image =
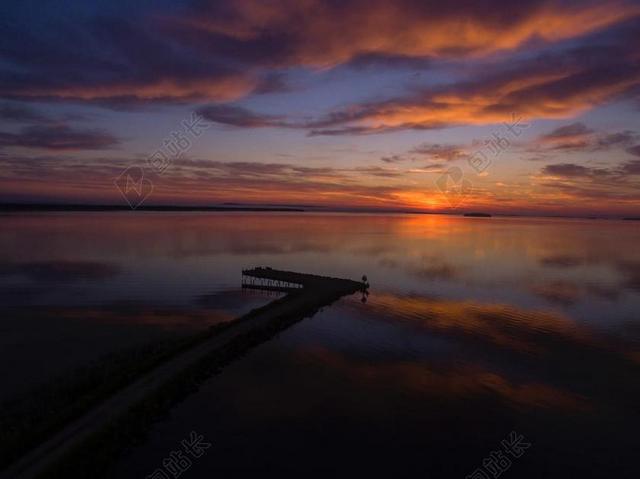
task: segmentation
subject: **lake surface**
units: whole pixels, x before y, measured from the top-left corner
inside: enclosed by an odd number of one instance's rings
[[[0,216],[0,373],[3,379],[2,400],[20,394],[106,354],[145,343],[188,334],[230,319],[275,298],[265,294],[244,292],[239,288],[242,268],[262,266],[357,279],[366,274],[372,287],[365,303],[360,295],[348,297],[295,325],[213,376],[152,429],[147,441],[114,465],[113,478],[144,477],[170,472],[172,452],[180,451],[192,431],[212,444],[200,457],[191,456],[181,478],[207,478],[229,470],[309,472],[328,474],[420,472],[428,477],[585,477],[638,477],[640,398],[640,224],[622,221],[512,218],[465,218],[452,216],[252,213],[59,213]]]

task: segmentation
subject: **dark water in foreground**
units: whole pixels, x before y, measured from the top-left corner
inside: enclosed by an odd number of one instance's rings
[[[69,213],[2,217],[0,235],[0,373],[3,379],[2,398],[10,397],[109,352],[168,337],[189,334],[270,301],[273,297],[239,291],[241,268],[260,265],[357,279],[366,273],[373,288],[365,305],[359,296],[348,297],[282,333],[215,375],[152,430],[149,439],[115,465],[112,477],[172,477],[209,478],[229,470],[319,472],[332,476],[367,472],[399,475],[416,470],[428,477],[578,477],[638,477],[640,410],[640,225],[627,222],[573,220],[396,216],[270,214]],[[189,440],[192,430],[212,444],[200,457],[183,449],[182,440]],[[518,451],[508,445],[514,443],[531,447]]]

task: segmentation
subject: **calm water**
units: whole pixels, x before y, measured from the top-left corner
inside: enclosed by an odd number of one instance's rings
[[[163,462],[194,430],[214,445],[180,477],[207,478],[229,469],[315,471],[336,475],[359,472],[420,472],[429,477],[492,477],[499,470],[507,477],[638,477],[640,410],[640,225],[629,222],[545,219],[477,218],[408,215],[196,214],[139,213],[68,214],[1,216],[0,245],[0,373],[3,379],[2,398],[10,397],[105,354],[142,343],[194,332],[274,299],[238,290],[241,268],[259,265],[354,278],[366,273],[373,288],[366,304],[358,295],[344,299],[253,350],[211,379],[153,428],[147,441],[115,465],[113,478],[147,477],[163,466]],[[513,431],[531,446],[519,457],[503,447]]]

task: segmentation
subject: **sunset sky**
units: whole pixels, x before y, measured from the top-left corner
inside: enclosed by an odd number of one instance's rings
[[[487,211],[497,213],[640,216],[640,1],[530,0],[521,1],[341,0],[142,0],[22,1],[0,5],[0,202],[29,202],[127,204],[116,184],[128,172],[142,173],[144,204],[213,205],[222,203],[303,205],[336,208],[415,209],[429,211]]]

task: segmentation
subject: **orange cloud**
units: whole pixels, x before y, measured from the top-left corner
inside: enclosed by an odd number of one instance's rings
[[[337,2],[318,0],[236,0],[222,1],[197,1],[169,14],[160,7],[138,14],[84,19],[74,26],[72,22],[53,25],[54,36],[12,25],[7,36],[11,39],[2,53],[6,65],[0,95],[20,99],[46,99],[79,100],[112,103],[189,100],[231,101],[249,94],[283,90],[287,86],[279,79],[284,67],[326,68],[368,58],[397,58],[413,60],[463,58],[484,58],[495,53],[519,51],[531,44],[550,44],[611,28],[640,14],[640,4],[623,0],[578,2],[557,0],[539,0],[466,2],[465,7],[433,0],[348,0]],[[421,126],[447,123],[459,118],[465,123],[474,118],[490,119],[488,109],[479,113],[463,105],[472,99],[450,92],[441,93],[428,99],[431,104],[408,105],[362,118],[354,127],[372,129],[411,124]],[[618,82],[610,92],[595,92],[580,101],[570,97],[565,105],[560,98],[535,102],[545,115],[556,118],[599,102],[602,97],[615,94],[622,87]],[[488,107],[517,91],[529,90],[536,84],[560,78],[553,71],[544,78],[540,76],[521,77],[514,85],[505,84],[492,95],[482,94],[472,100]]]
[[[147,83],[126,83],[87,85],[68,85],[26,88],[19,87],[14,91],[4,91],[8,95],[18,95],[25,98],[33,97],[37,98],[52,96],[59,99],[82,100],[107,100],[117,98],[134,98],[140,101],[205,99],[213,101],[232,101],[247,95],[256,88],[258,81],[250,76],[240,75],[229,75],[218,78],[214,77],[195,80],[174,78],[160,79]]]
[[[640,83],[640,68],[633,66],[621,68],[617,65],[609,71],[603,69],[591,70],[575,66],[566,67],[553,71],[547,68],[507,72],[492,78],[425,91],[412,95],[382,102],[352,106],[317,122],[316,134],[335,134],[368,133],[407,128],[421,129],[438,128],[457,125],[482,125],[508,122],[513,114],[529,119],[557,119],[570,118],[620,95]],[[328,130],[329,126],[337,129]]]
[[[210,34],[229,36],[241,42],[256,42],[266,38],[286,41],[288,52],[282,60],[289,64],[299,64],[316,67],[328,67],[347,62],[362,54],[381,54],[420,57],[484,56],[498,51],[515,49],[533,39],[552,42],[576,37],[605,28],[640,13],[640,6],[621,1],[566,4],[558,1],[505,3],[501,2],[466,5],[464,10],[437,2],[408,0],[392,2],[376,0],[328,3],[320,0],[281,0],[267,3],[259,0],[236,0],[221,7],[214,1],[188,18],[179,20],[181,25]]]

